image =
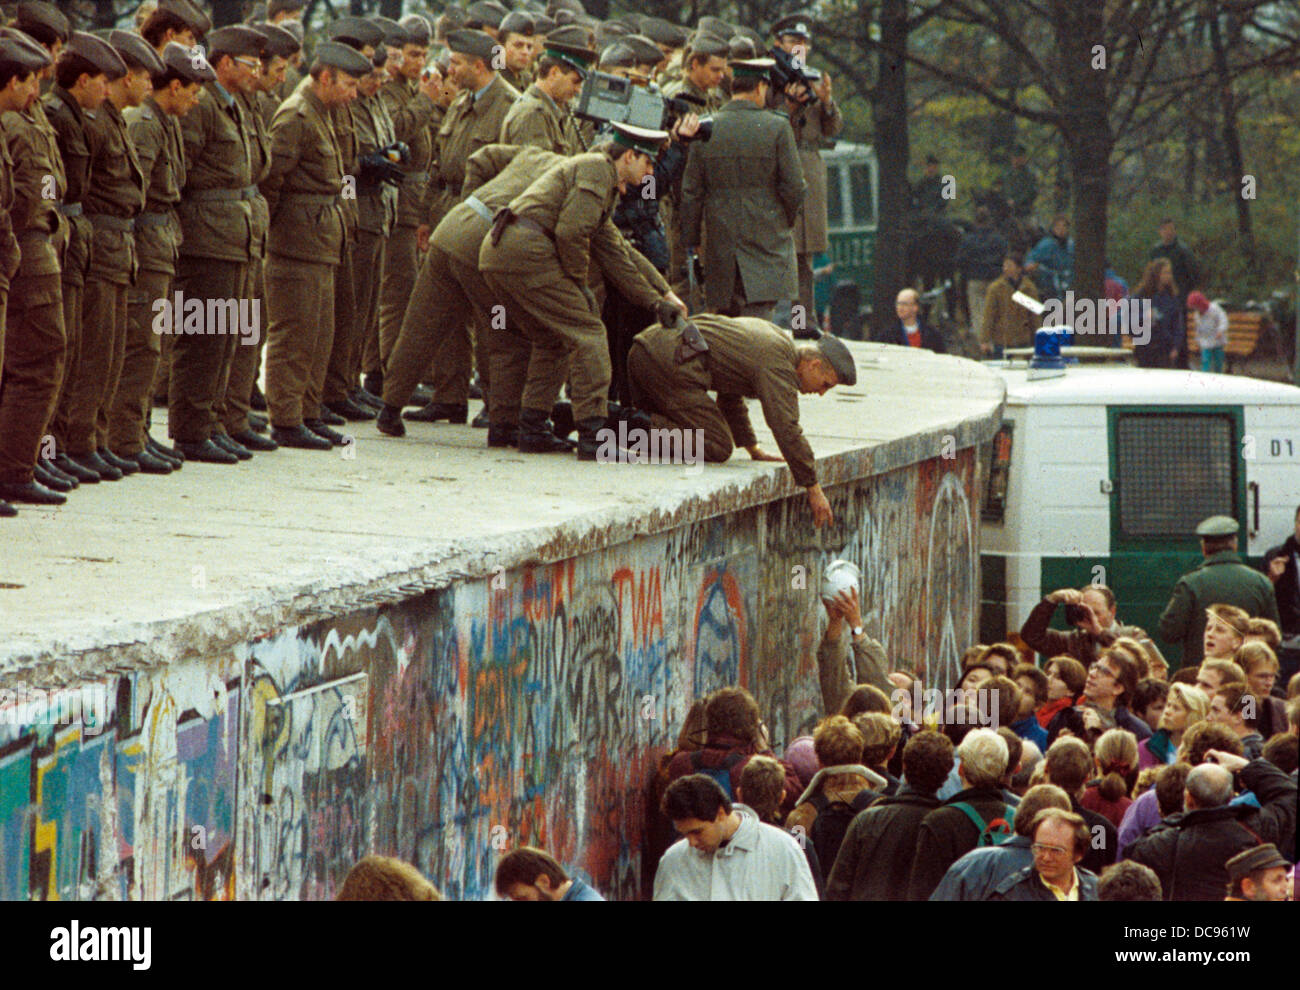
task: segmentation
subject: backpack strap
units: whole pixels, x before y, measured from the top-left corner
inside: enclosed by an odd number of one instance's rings
[[[981,818],[972,805],[966,802],[957,802],[951,805],[951,806],[962,811],[975,825],[978,831],[979,835],[983,835],[988,824]]]

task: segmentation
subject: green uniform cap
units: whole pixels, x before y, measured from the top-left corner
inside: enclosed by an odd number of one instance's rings
[[[446,45],[453,52],[490,62],[498,43],[489,35],[482,31],[471,29],[461,29],[449,32],[446,36]]]
[[[1236,520],[1227,516],[1219,515],[1210,517],[1202,521],[1196,528],[1196,535],[1200,537],[1221,537],[1237,535],[1239,531],[1239,526]]]
[[[645,154],[653,158],[657,157],[662,146],[669,138],[668,132],[660,130],[653,130],[619,122],[611,122],[610,126],[613,132],[612,139],[616,144]]]
[[[775,60],[768,58],[755,58],[731,61],[729,65],[734,75],[739,76],[749,76],[767,78],[775,64]]]
[[[828,334],[824,334],[816,341],[816,345],[826,360],[834,370],[840,385],[851,386],[855,385],[857,380],[856,364],[851,353],[845,344],[838,338]]]

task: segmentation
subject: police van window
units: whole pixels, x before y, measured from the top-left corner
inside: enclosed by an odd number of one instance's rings
[[[1116,433],[1118,471],[1119,529],[1127,537],[1181,537],[1193,533],[1198,523],[1210,515],[1235,516],[1236,469],[1238,460],[1232,419],[1226,415],[1136,413],[1119,415]]]
[[[876,221],[876,213],[870,163],[864,162],[849,166],[850,191],[855,223],[859,226],[874,225]]]
[[[829,165],[827,179],[827,210],[828,226],[832,228],[838,228],[846,226],[843,207],[841,186],[842,176],[842,165]]]

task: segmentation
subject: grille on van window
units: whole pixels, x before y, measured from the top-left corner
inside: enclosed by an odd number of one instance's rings
[[[1126,537],[1190,537],[1200,522],[1211,515],[1235,515],[1236,467],[1240,454],[1235,443],[1232,418],[1222,414],[1134,413],[1119,415],[1116,430],[1120,531]]]

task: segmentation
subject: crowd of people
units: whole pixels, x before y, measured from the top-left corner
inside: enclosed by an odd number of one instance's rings
[[[340,16],[306,31],[303,0],[254,3],[246,23],[215,26],[199,0],[144,0],[130,30],[78,31],[55,3],[24,0],[0,35],[0,237],[7,302],[0,384],[0,516],[17,514],[10,502],[57,506],[78,486],[179,470],[188,462],[234,465],[285,447],[327,452],[350,442],[336,427],[371,420],[382,435],[403,437],[407,422],[466,423],[471,396],[484,401],[472,425],[487,429],[487,446],[626,463],[644,459],[639,448],[610,443],[607,434],[703,431],[703,461],[725,461],[738,446],[757,460],[787,460],[820,526],[831,519],[798,418],[798,396],[857,381],[849,349],[815,328],[812,257],[827,247],[824,147],[843,127],[830,76],[809,65],[815,21],[806,11],[779,18],[767,32],[705,16],[692,29],[639,13],[600,20],[575,0],[508,8],[491,0],[401,18]],[[626,84],[648,116],[625,121],[599,100],[579,117],[577,98],[594,73],[604,77],[595,94]],[[758,446],[744,399],[759,399],[780,453]],[[166,405],[168,444],[149,431],[153,406]],[[793,334],[772,323],[778,303],[789,304]]]

